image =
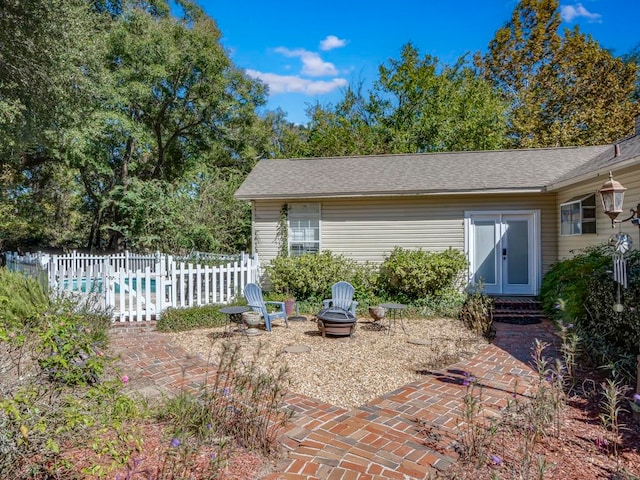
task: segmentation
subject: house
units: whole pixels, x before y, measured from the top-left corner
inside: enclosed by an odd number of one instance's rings
[[[465,252],[470,262],[468,282],[483,280],[487,293],[499,295],[535,295],[539,292],[542,276],[553,263],[584,247],[605,242],[615,231],[603,210],[597,190],[608,180],[610,171],[627,189],[624,208],[636,207],[640,200],[640,120],[638,116],[634,135],[614,144],[598,146],[442,153],[381,155],[301,159],[267,159],[259,162],[236,192],[236,198],[251,201],[253,249],[265,266],[279,253],[284,238],[290,255],[327,250],[361,261],[380,262],[396,247],[437,251],[452,247]],[[640,244],[634,224],[624,223],[622,228]],[[284,226],[288,228],[288,236],[278,234]]]

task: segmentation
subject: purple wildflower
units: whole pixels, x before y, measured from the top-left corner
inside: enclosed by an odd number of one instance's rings
[[[567,328],[571,329],[574,328],[574,324],[573,323],[569,323],[567,326]]]
[[[634,402],[640,404],[640,395],[639,393],[635,393],[633,396]]]
[[[207,423],[206,425],[206,429],[210,430],[212,426],[211,427],[211,423]]]
[[[229,396],[230,392],[230,391],[229,387],[225,387],[223,393],[224,396]]]
[[[491,461],[496,465],[500,465],[502,464],[502,460],[499,456],[495,455],[491,455]]]
[[[177,448],[180,444],[180,442],[178,438],[173,438],[171,442],[171,446],[175,448]]]
[[[214,452],[209,455],[211,456],[209,456],[211,461],[215,461],[217,456],[215,452]]]
[[[129,377],[127,375],[123,375],[121,378],[122,383],[126,385],[129,381]]]
[[[465,379],[462,381],[462,385],[465,386],[469,386],[470,383],[469,382],[467,379]]]

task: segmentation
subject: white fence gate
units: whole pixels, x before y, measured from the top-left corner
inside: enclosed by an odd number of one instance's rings
[[[216,256],[209,254],[200,254],[197,258],[200,263],[195,264],[185,259],[162,254],[140,255],[127,252],[122,254],[103,256],[73,252],[68,255],[51,255],[40,253],[21,255],[13,253],[5,253],[8,268],[35,276],[48,286],[53,293],[69,293],[79,296],[91,297],[101,307],[111,312],[115,321],[141,321],[158,319],[166,308],[229,303],[242,294],[247,283],[257,282],[259,268],[257,257],[242,253],[235,256]]]

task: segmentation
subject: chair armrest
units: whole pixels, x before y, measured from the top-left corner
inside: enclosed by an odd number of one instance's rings
[[[354,315],[354,316],[356,315],[356,311],[358,303],[359,302],[355,301],[356,300],[352,301],[350,308],[350,310]]]
[[[324,308],[328,308],[330,307],[333,300],[331,299],[326,299],[322,301],[323,307]]]
[[[285,304],[284,302],[272,301],[265,301],[264,303],[267,305],[275,305],[279,306],[282,310],[283,312],[285,309]]]

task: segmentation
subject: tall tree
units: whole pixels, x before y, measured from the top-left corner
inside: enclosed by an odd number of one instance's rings
[[[632,50],[622,56],[623,61],[628,64],[635,65],[636,71],[636,75],[635,90],[633,94],[633,98],[636,103],[640,103],[640,43],[638,43]]]
[[[382,140],[376,130],[376,126],[370,111],[370,104],[364,94],[362,81],[355,86],[349,86],[343,92],[343,96],[335,106],[329,105],[324,107],[319,104],[308,107],[307,113],[311,120],[308,126],[306,148],[297,156],[336,156],[361,155],[381,153],[385,152],[385,146],[381,144]]]
[[[376,122],[381,127],[383,136],[390,151],[396,153],[429,151],[476,150],[494,149],[502,147],[504,128],[504,106],[485,81],[477,77],[471,69],[464,65],[464,58],[459,60],[455,65],[440,67],[438,59],[430,55],[420,56],[418,51],[412,44],[405,44],[402,49],[401,58],[379,67],[380,76],[374,87],[370,109]]]
[[[91,93],[91,79],[88,67],[92,66],[92,54],[99,45],[95,38],[95,25],[85,0],[34,0],[27,2],[16,0],[4,0],[0,5],[0,107],[0,145],[3,161],[18,160],[37,149],[37,155],[42,156],[44,147],[51,148],[61,141],[60,137],[66,127],[75,123],[79,111]]]
[[[517,4],[510,21],[497,31],[485,56],[476,55],[476,63],[483,75],[497,87],[509,105],[509,136],[514,147],[530,147],[584,145],[611,142],[629,133],[635,108],[632,97],[635,68],[612,55],[591,38],[581,33],[577,27],[559,34],[560,20],[558,0],[522,0]]]
[[[0,212],[7,212],[0,222],[0,245],[14,246],[26,240],[56,246],[69,242],[74,245],[76,238],[64,227],[81,225],[77,209],[79,193],[65,162],[65,150],[68,144],[70,130],[83,122],[93,98],[96,64],[101,46],[94,19],[85,0],[34,0],[27,2],[16,0],[0,1],[0,128]]]
[[[106,22],[111,22],[107,39],[106,74],[103,80],[100,102],[101,106],[83,128],[78,130],[73,152],[74,165],[78,168],[86,194],[87,204],[93,218],[88,247],[120,248],[136,228],[131,217],[132,202],[145,202],[150,191],[139,182],[153,182],[167,192],[171,191],[170,185],[201,165],[207,158],[220,165],[243,170],[250,168],[261,152],[262,147],[256,139],[257,119],[255,107],[264,103],[264,88],[234,67],[219,43],[220,33],[214,21],[193,3],[185,1],[178,2],[182,9],[181,17],[176,17],[169,12],[169,2],[120,2],[116,6],[121,15],[113,15],[113,11],[102,11]],[[146,210],[135,208],[138,213]]]
[[[300,152],[309,156],[354,155],[439,151],[496,149],[502,146],[505,128],[504,105],[486,81],[480,78],[461,60],[454,66],[441,66],[437,58],[427,55],[422,57],[412,44],[405,44],[402,49],[400,59],[392,59],[379,67],[379,76],[370,91],[365,92],[362,83],[346,89],[337,105],[314,105],[307,112],[311,120],[306,131],[307,142]]]

